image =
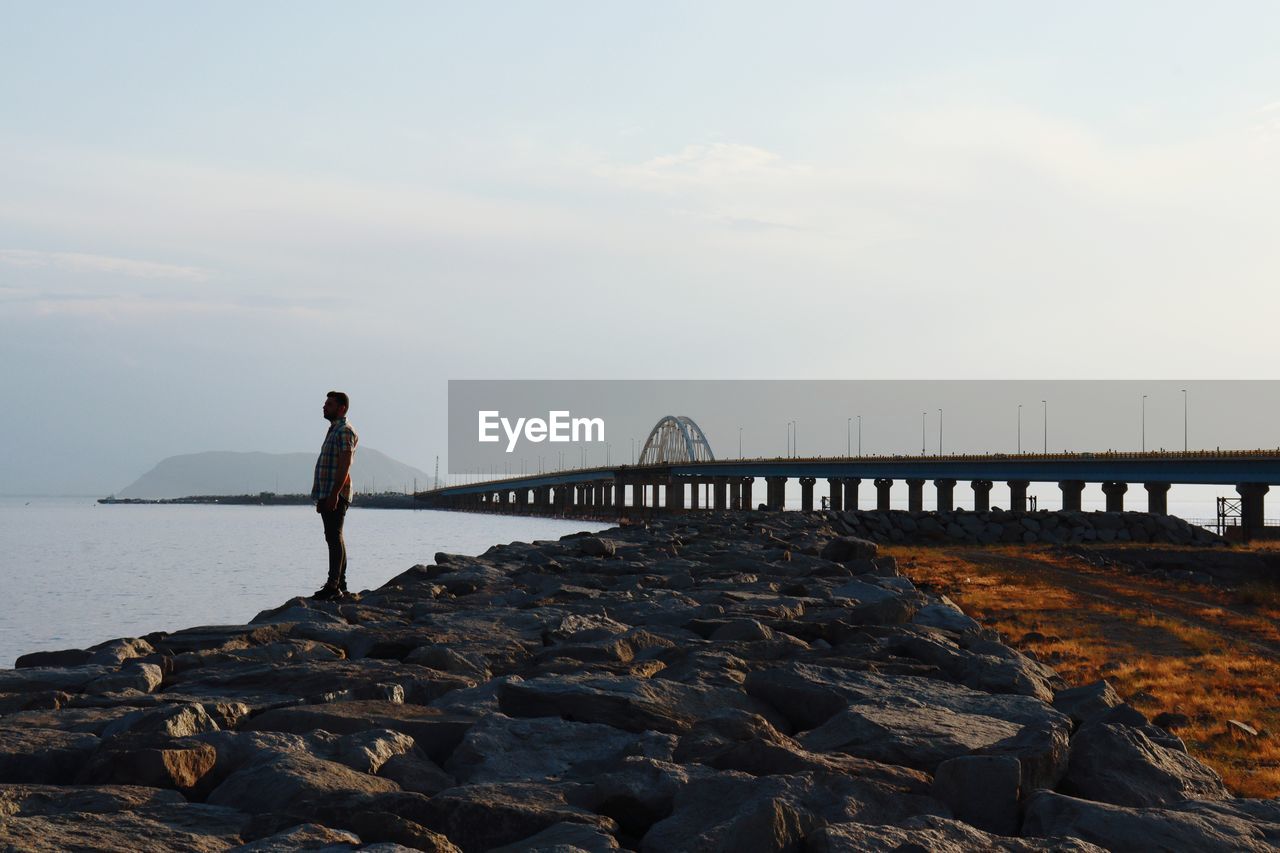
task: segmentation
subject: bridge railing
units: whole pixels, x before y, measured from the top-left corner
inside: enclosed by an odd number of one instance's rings
[[[952,461],[957,462],[984,461],[1069,461],[1092,460],[1116,461],[1131,460],[1167,461],[1209,459],[1280,458],[1280,448],[1259,448],[1250,450],[1140,451],[1089,451],[1050,453],[1041,452],[925,455],[881,454],[804,457],[756,457],[724,458],[709,462],[665,463],[654,465],[625,464],[560,470],[499,477],[451,486],[442,486],[422,493],[429,494],[454,488],[479,485],[492,485],[498,489],[507,483],[515,484],[537,477],[596,474],[624,470],[632,471],[692,465],[708,465],[713,466],[758,463],[828,463],[869,461],[882,462]]]

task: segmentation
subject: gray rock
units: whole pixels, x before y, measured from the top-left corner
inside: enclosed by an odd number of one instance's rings
[[[1022,830],[1024,835],[1033,837],[1068,836],[1082,839],[1110,850],[1136,850],[1178,853],[1189,851],[1200,853],[1240,853],[1244,851],[1274,851],[1280,843],[1280,823],[1262,820],[1242,810],[1231,809],[1228,803],[1212,804],[1212,810],[1190,802],[1183,808],[1132,808],[1083,800],[1047,791],[1038,791],[1029,798]]]
[[[62,853],[66,851],[130,851],[134,853],[168,853],[177,849],[194,853],[214,853],[239,844],[241,829],[248,820],[247,815],[234,810],[202,804],[181,804],[145,807],[136,810],[94,815],[91,819],[76,813],[10,818],[0,822],[0,849],[39,853]]]
[[[104,742],[78,774],[77,782],[81,784],[134,785],[157,788],[169,788],[190,793],[215,766],[217,751],[205,742],[188,739],[174,739],[151,735],[135,735],[112,738]]]
[[[444,768],[464,784],[569,779],[601,772],[619,763],[625,756],[639,756],[669,761],[675,745],[674,736],[650,732],[638,734],[600,724],[575,722],[547,717],[517,719],[493,713],[473,725]]]
[[[71,693],[81,693],[89,683],[96,679],[115,675],[115,668],[98,665],[78,665],[69,667],[37,667],[8,670],[0,669],[0,693],[26,693],[56,690]]]
[[[371,700],[339,702],[275,709],[254,717],[242,726],[243,731],[269,731],[305,734],[318,730],[341,734],[346,734],[375,729],[388,729],[410,735],[418,747],[434,760],[443,761],[461,740],[474,718],[431,707]]]
[[[913,624],[936,628],[961,634],[975,634],[981,630],[981,625],[965,614],[952,602],[943,595],[939,602],[918,608],[911,620]]]
[[[778,732],[764,719],[755,715],[730,709],[699,721],[690,732],[681,737],[673,757],[682,764],[693,762],[721,770],[738,770],[755,776],[792,774],[813,771],[844,773],[894,786],[899,790],[915,793],[928,793],[928,775],[902,767],[879,763],[845,755],[827,755],[810,752],[791,738]]]
[[[135,711],[108,724],[102,731],[104,738],[126,733],[155,733],[177,738],[187,737],[204,732],[218,731],[220,727],[203,705],[194,703],[161,706],[157,708]]]
[[[249,815],[228,809],[186,802],[178,792],[126,786],[80,786],[0,785],[0,849],[57,853],[69,850],[121,850],[163,853],[174,850],[195,851],[221,851],[238,844]]]
[[[815,728],[843,709],[854,703],[948,708],[959,713],[983,715],[1020,724],[1066,729],[1069,723],[1067,718],[1030,696],[994,695],[931,678],[881,674],[799,663],[790,663],[779,667],[751,672],[746,677],[744,687],[747,693],[772,705],[800,731]]]
[[[509,845],[493,849],[488,853],[606,853],[620,849],[616,837],[598,828],[584,824],[567,822],[554,825],[534,835]]]
[[[945,807],[930,797],[904,794],[896,790],[842,774],[808,773],[784,776],[753,777],[733,772],[722,772],[713,776],[691,780],[675,794],[672,815],[653,825],[641,840],[640,850],[647,852],[732,850],[779,851],[798,849],[806,837],[828,822],[856,821],[861,817],[892,823],[916,815],[945,813]]]
[[[1053,696],[1052,703],[1055,708],[1071,717],[1072,721],[1077,725],[1089,722],[1124,702],[1107,681],[1101,680],[1089,684],[1057,691]]]
[[[362,849],[360,838],[351,832],[333,829],[319,824],[308,823],[234,848],[237,853],[293,853],[293,851],[324,851],[324,853],[344,853]]]
[[[822,559],[829,560],[842,563],[861,559],[872,560],[878,555],[878,546],[873,542],[853,536],[843,536],[832,540],[823,547],[820,553]]]
[[[836,598],[853,599],[860,603],[874,603],[897,596],[897,592],[878,585],[857,580],[851,580],[831,590],[831,594]]]
[[[986,832],[1005,836],[1017,834],[1019,819],[1018,810],[1021,791],[1021,764],[1013,756],[992,756],[970,755],[946,760],[939,764],[935,772],[931,794],[950,808],[955,817]]]
[[[578,541],[578,552],[587,557],[613,557],[616,552],[616,544],[612,541],[593,536],[584,538]]]
[[[887,851],[926,851],[933,853],[970,853],[974,851],[998,851],[1005,853],[1106,853],[1102,848],[1075,838],[1031,839],[1003,837],[981,831],[963,822],[935,816],[922,816],[907,819],[897,826],[874,825],[859,823],[833,823],[820,828],[806,839],[805,850],[809,853],[881,853]]]
[[[709,639],[714,642],[747,642],[773,639],[774,633],[770,628],[753,619],[740,619],[727,622],[718,628],[711,634]]]
[[[677,683],[669,680],[622,677],[587,676],[547,676],[503,685],[499,692],[499,706],[504,713],[513,716],[556,716],[576,721],[601,723],[634,732],[650,730],[677,734],[688,730],[695,721],[723,708],[735,708],[759,714],[776,726],[786,727],[786,722],[769,707],[735,690]]]
[[[270,811],[305,814],[315,801],[324,795],[337,794],[349,796],[399,790],[398,786],[390,780],[355,771],[343,765],[303,753],[273,756],[254,762],[232,774],[209,795],[207,802],[251,812]]]
[[[66,732],[53,729],[0,727],[0,782],[9,783],[69,784],[99,745],[99,739],[91,734]]]
[[[415,819],[446,836],[464,850],[487,850],[519,842],[560,823],[578,823],[593,827],[606,834],[615,834],[618,825],[611,819],[572,803],[569,798],[581,795],[581,787],[562,783],[518,782],[510,783],[465,785],[444,791],[429,800]]]
[[[809,750],[820,752],[842,752],[876,761],[921,769],[932,773],[943,761],[979,751],[1012,738],[1022,729],[1018,724],[986,716],[960,713],[947,708],[896,704],[856,704],[838,713],[821,726],[799,736],[798,742]]]
[[[415,740],[407,734],[389,730],[370,730],[348,734],[339,738],[332,748],[332,759],[362,773],[377,774],[382,766],[391,758],[411,752],[415,747]]]
[[[386,761],[378,771],[378,775],[396,782],[402,790],[432,796],[457,784],[456,780],[428,758],[411,752],[393,756]]]
[[[1187,799],[1224,800],[1231,796],[1217,774],[1210,768],[1182,752],[1155,743],[1139,729],[1108,723],[1092,723],[1082,727],[1072,739],[1065,785],[1072,793],[1088,799],[1126,806],[1145,807],[1167,805]]]

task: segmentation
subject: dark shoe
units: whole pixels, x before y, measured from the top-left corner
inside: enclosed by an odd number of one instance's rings
[[[311,597],[318,600],[332,600],[338,598],[342,594],[338,588],[326,584],[321,589],[314,593]]]

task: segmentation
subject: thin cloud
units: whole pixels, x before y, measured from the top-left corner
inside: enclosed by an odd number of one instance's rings
[[[22,268],[52,268],[68,272],[113,274],[148,280],[165,279],[192,282],[205,282],[212,276],[208,271],[198,267],[168,264],[128,258],[83,253],[49,252],[20,249],[0,249],[0,264]]]

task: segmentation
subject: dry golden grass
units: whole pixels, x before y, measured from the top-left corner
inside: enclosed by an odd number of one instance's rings
[[[1165,711],[1187,715],[1189,724],[1176,729],[1193,755],[1216,769],[1231,789],[1244,797],[1280,797],[1280,703],[1277,699],[1280,605],[1274,584],[1255,584],[1236,593],[1154,579],[1091,566],[1045,547],[935,548],[896,546],[886,551],[897,557],[904,572],[920,585],[948,595],[970,615],[1001,632],[1011,644],[1052,665],[1070,685],[1106,678],[1125,699],[1150,717]],[[1258,736],[1248,735],[1227,721],[1238,720],[1259,731]]]

